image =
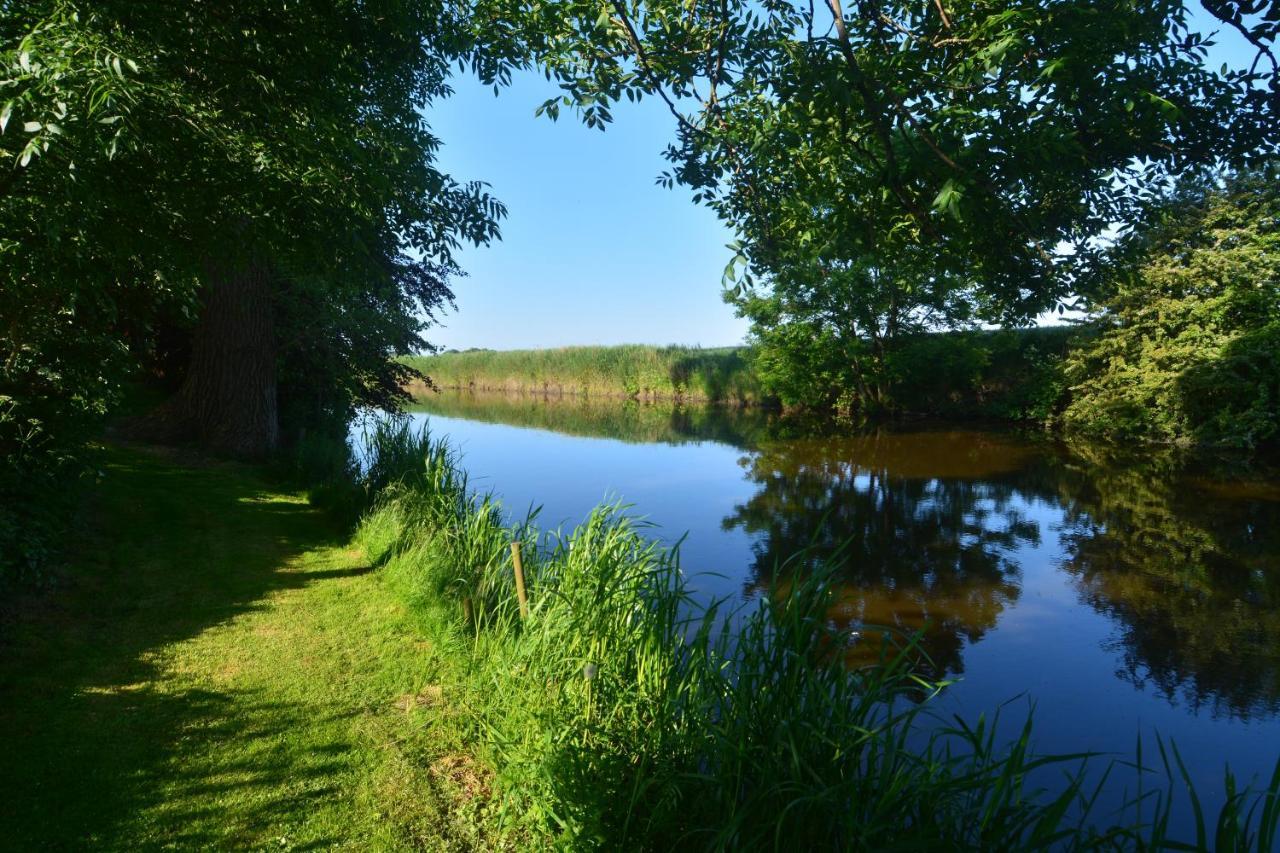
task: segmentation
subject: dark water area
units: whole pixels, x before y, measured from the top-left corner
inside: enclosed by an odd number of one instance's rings
[[[1221,802],[1224,766],[1230,764],[1242,784],[1264,785],[1280,754],[1280,478],[1274,465],[1238,457],[1203,457],[1161,449],[1121,449],[990,429],[926,427],[865,432],[791,421],[764,413],[443,392],[421,402],[412,415],[456,445],[477,489],[495,491],[514,517],[537,505],[541,528],[571,527],[603,500],[620,499],[656,525],[655,536],[681,544],[681,564],[699,593],[748,601],[784,592],[796,573],[831,553],[843,556],[833,620],[857,629],[885,626],[922,634],[931,677],[956,680],[939,699],[941,710],[971,719],[1006,702],[1003,714],[1016,729],[1035,706],[1034,748],[1059,753],[1092,751],[1131,761],[1139,734],[1153,755],[1155,734],[1175,741],[1207,806]],[[873,659],[879,650],[870,640],[860,652]]]

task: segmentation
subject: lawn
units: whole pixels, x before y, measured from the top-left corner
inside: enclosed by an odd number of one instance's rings
[[[337,846],[379,849],[470,847],[493,840],[482,838],[485,775],[463,750],[443,680],[449,664],[416,629],[412,617],[341,531],[297,494],[273,488],[252,468],[193,460],[146,450],[110,449],[101,487],[72,543],[70,559],[55,588],[10,606],[0,636],[0,838],[13,849],[55,848],[138,849],[163,847],[304,849]]]

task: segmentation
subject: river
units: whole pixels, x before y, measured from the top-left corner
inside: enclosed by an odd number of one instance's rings
[[[482,395],[445,391],[419,402],[411,415],[454,443],[476,488],[494,491],[514,518],[537,506],[541,528],[572,527],[602,500],[622,500],[655,525],[654,536],[680,542],[681,564],[698,593],[747,601],[785,591],[787,579],[813,561],[838,552],[843,562],[831,618],[876,637],[875,625],[922,634],[929,675],[956,681],[941,697],[941,709],[971,719],[1004,704],[1003,716],[1019,725],[1034,705],[1036,749],[1050,753],[1096,752],[1131,760],[1140,733],[1154,756],[1156,734],[1176,742],[1199,792],[1211,803],[1222,798],[1224,765],[1230,764],[1242,783],[1263,784],[1280,756],[1280,480],[1275,469],[1241,458],[1067,443],[1005,430],[922,426],[872,432],[792,421],[763,412]]]

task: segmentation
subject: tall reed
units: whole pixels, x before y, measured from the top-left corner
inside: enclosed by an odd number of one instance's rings
[[[746,350],[741,347],[702,349],[698,347],[623,345],[569,347],[541,350],[474,350],[404,358],[405,362],[425,373],[437,387],[595,397],[624,397],[640,399],[671,399],[734,403],[760,402],[763,396],[748,363]]]
[[[695,600],[686,587],[675,551],[661,547],[618,505],[600,507],[572,532],[539,533],[528,520],[508,525],[492,496],[472,493],[454,455],[444,444],[391,425],[372,443],[380,492],[357,537],[411,602],[443,626],[461,664],[455,689],[481,754],[495,770],[503,817],[516,838],[574,848],[1109,849],[1184,849],[1169,838],[1175,788],[1189,781],[1175,750],[1161,744],[1162,770],[1137,769],[1140,779],[1158,771],[1162,783],[1128,801],[1122,816],[1101,827],[1093,817],[1101,787],[1085,788],[1084,756],[1035,756],[1030,749],[1031,721],[1010,741],[994,719],[968,725],[936,719],[930,699],[944,687],[920,678],[911,665],[921,654],[910,638],[888,645],[876,666],[850,668],[844,653],[857,638],[829,621],[832,566],[820,568],[780,596],[767,596],[755,607],[734,612]],[[1258,794],[1234,788],[1211,829],[1190,787],[1199,844],[1234,850],[1271,850],[1280,824],[1280,763],[1268,790]],[[531,604],[527,620],[517,615],[510,560],[510,542],[521,541]],[[1052,791],[1030,780],[1060,778]]]

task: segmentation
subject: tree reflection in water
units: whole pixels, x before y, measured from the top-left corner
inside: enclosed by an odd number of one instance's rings
[[[1002,611],[1019,596],[1020,569],[1012,556],[1019,547],[1040,543],[1039,525],[1025,516],[1011,475],[1027,460],[1027,451],[992,435],[973,433],[890,434],[769,444],[740,462],[759,489],[722,522],[724,527],[753,533],[753,567],[747,586],[785,595],[789,579],[779,574],[811,566],[838,553],[840,569],[831,617],[845,626],[886,626],[908,634],[923,630],[921,647],[930,661],[925,667],[934,678],[962,672],[964,641],[974,642],[995,625]],[[853,662],[876,660],[882,650],[875,640],[859,644],[850,654]],[[786,561],[804,551],[803,561]],[[869,639],[881,634],[867,629]]]
[[[1248,481],[1225,480],[1222,468],[1170,451],[1129,458],[1089,445],[1055,446],[981,432],[909,432],[769,443],[739,461],[757,491],[723,520],[723,527],[752,533],[753,565],[746,581],[747,593],[785,595],[793,573],[839,553],[840,571],[830,618],[850,628],[887,626],[905,633],[920,631],[932,678],[964,672],[963,648],[981,639],[1020,596],[1022,549],[1044,545],[1058,548],[1057,563],[1070,576],[1084,603],[1109,618],[1115,629],[1107,648],[1116,655],[1119,678],[1209,714],[1245,717],[1280,713],[1280,489],[1253,471]],[[1038,502],[1055,508],[1057,536],[1043,543],[1041,525],[1026,512]],[[870,662],[880,656],[879,632],[865,630],[867,639],[850,653],[851,664]]]
[[[1280,477],[1255,460],[1217,460],[1148,448],[1130,456],[1095,444],[1030,441],[1000,432],[916,430],[828,437],[838,429],[763,412],[580,400],[550,403],[538,398],[443,393],[424,404],[432,413],[579,435],[606,437],[653,446],[654,466],[666,465],[671,446],[691,447],[706,440],[743,449],[740,465],[755,492],[722,520],[724,529],[752,534],[751,566],[742,568],[745,592],[785,594],[794,573],[847,545],[831,617],[849,626],[888,625],[906,632],[921,630],[933,677],[963,673],[965,647],[983,638],[1019,599],[1026,571],[1063,572],[1080,608],[1103,614],[1112,627],[1106,646],[1120,679],[1172,702],[1214,715],[1249,718],[1280,714]],[[679,520],[684,505],[719,498],[685,477],[668,510]],[[879,657],[878,633],[872,632],[849,655],[855,665]],[[739,543],[724,539],[726,561],[740,566]],[[1053,641],[1041,639],[1045,666],[1055,666]],[[537,480],[537,499],[551,499],[546,479]],[[803,561],[786,562],[812,544]],[[504,469],[502,483],[520,473]],[[1010,693],[1029,686],[1009,683]]]
[[[1117,632],[1112,646],[1121,659],[1117,674],[1125,680],[1216,716],[1226,714],[1243,718],[1280,713],[1280,488],[1254,470],[1246,480],[1230,480],[1220,465],[1207,477],[1208,466],[1175,451],[1150,452],[1137,459],[1095,446],[1074,445],[1061,472],[1067,514],[1061,538],[1065,553],[1064,569],[1073,575],[1084,602],[1113,619]]]

